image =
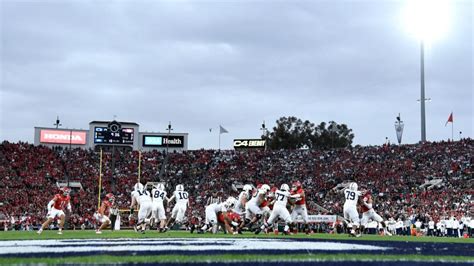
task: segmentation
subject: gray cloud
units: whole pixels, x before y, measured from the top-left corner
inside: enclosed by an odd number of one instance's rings
[[[190,132],[190,148],[215,148],[217,144],[217,129],[210,133],[208,129],[222,124],[231,132],[223,136],[223,147],[230,148],[232,138],[259,136],[262,119],[271,127],[280,116],[294,115],[316,122],[333,120],[348,124],[355,132],[355,142],[366,145],[383,143],[385,136],[395,140],[393,124],[395,116],[400,112],[406,123],[405,141],[411,143],[419,140],[419,45],[400,28],[400,11],[404,2],[356,1],[70,1],[6,1],[1,2],[1,75],[0,139],[33,141],[33,126],[51,126],[57,114],[61,116],[64,126],[83,128],[92,120],[110,119],[116,114],[119,119],[138,122],[144,131],[164,131],[168,121],[172,121],[176,132]],[[456,0],[453,4],[453,24],[448,36],[426,49],[427,96],[433,99],[427,105],[427,122],[428,140],[449,139],[451,130],[443,126],[450,112],[454,110],[456,131],[463,131],[463,136],[473,136],[472,108],[472,2]]]

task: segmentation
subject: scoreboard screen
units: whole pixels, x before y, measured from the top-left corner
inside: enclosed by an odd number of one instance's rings
[[[134,128],[119,128],[115,132],[110,129],[110,127],[95,127],[94,134],[94,143],[101,144],[133,144],[134,138]]]

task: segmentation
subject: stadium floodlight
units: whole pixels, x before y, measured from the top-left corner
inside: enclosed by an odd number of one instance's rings
[[[437,40],[447,33],[450,23],[450,0],[408,0],[402,14],[403,23],[407,31],[416,38],[424,42],[431,42]]]
[[[426,142],[426,126],[425,103],[427,99],[425,97],[425,82],[424,59],[424,48],[425,42],[429,43],[439,38],[446,33],[450,23],[450,7],[449,0],[407,0],[407,2],[402,17],[405,27],[410,34],[413,35],[420,40],[420,91],[421,125],[421,142]]]

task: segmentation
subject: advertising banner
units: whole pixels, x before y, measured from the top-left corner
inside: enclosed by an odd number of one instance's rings
[[[259,149],[257,148],[263,149],[265,148],[266,140],[258,139],[234,139],[233,145],[234,147],[234,149]]]
[[[336,222],[337,216],[335,215],[308,215],[308,222],[311,223],[332,223]],[[299,215],[298,218],[297,217],[296,222],[298,222],[302,223],[303,221],[301,217]]]
[[[49,130],[43,129],[41,130],[40,131],[40,142],[43,143],[67,144],[84,145],[86,144],[86,132],[82,131],[55,130]]]
[[[184,146],[184,136],[177,136],[155,135],[143,135],[143,146],[146,147],[162,147],[179,148],[183,148]]]

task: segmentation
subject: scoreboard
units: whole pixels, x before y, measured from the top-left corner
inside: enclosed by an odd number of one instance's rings
[[[134,137],[134,128],[123,128],[111,126],[107,127],[94,127],[94,143],[99,144],[124,144],[133,145]]]

